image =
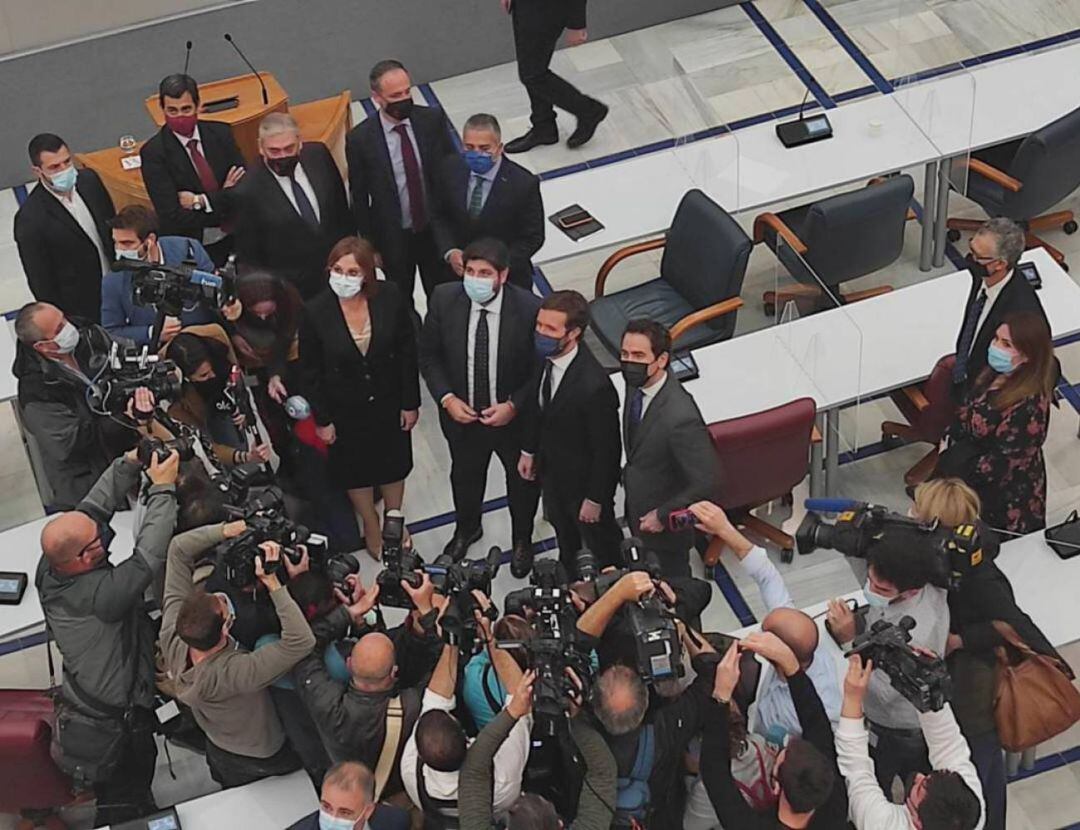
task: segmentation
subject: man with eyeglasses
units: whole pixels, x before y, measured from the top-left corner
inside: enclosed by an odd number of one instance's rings
[[[155,684],[154,665],[155,627],[144,606],[144,593],[156,575],[162,571],[175,523],[177,506],[175,488],[179,459],[175,450],[162,462],[155,455],[145,473],[149,485],[144,488],[145,514],[135,539],[132,557],[115,567],[108,560],[113,533],[109,523],[115,511],[128,507],[128,497],[144,474],[133,450],[114,460],[75,509],[55,516],[41,531],[42,556],[34,580],[49,632],[63,657],[63,683],[57,707],[58,764],[80,786],[93,785],[97,801],[96,826],[118,823],[156,810],[151,789],[157,752],[153,733]],[[153,405],[148,390],[138,390],[136,403]]]

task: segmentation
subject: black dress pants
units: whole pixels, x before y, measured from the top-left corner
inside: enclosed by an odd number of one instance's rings
[[[448,280],[450,273],[446,265],[438,254],[430,225],[419,232],[403,229],[396,232],[400,235],[393,245],[388,244],[382,245],[383,267],[387,279],[396,283],[406,299],[412,309],[416,272],[419,268],[421,280],[425,293],[429,297],[436,286]]]
[[[559,38],[564,30],[565,22],[562,14],[551,7],[561,5],[548,0],[514,0],[512,19],[519,78],[525,87],[530,99],[532,126],[541,130],[555,130],[555,106],[580,118],[589,115],[600,103],[583,94],[571,84],[550,70],[549,65]]]
[[[876,738],[876,745],[871,745],[870,754],[874,763],[876,779],[887,797],[891,798],[893,777],[898,777],[907,789],[909,777],[914,773],[928,774],[932,771],[925,739],[920,730],[896,730],[884,728],[870,722],[869,729]]]
[[[287,774],[301,768],[301,760],[287,741],[283,745],[280,750],[273,755],[266,758],[258,758],[234,754],[218,747],[208,738],[206,742],[206,759],[212,778],[224,789],[240,786],[268,777]]]
[[[95,827],[119,823],[151,813],[157,810],[151,788],[156,768],[157,748],[152,726],[157,721],[149,710],[136,710],[132,730],[128,733],[119,763],[108,781],[94,785],[94,791],[96,800]]]
[[[456,423],[441,410],[440,421],[451,452],[451,482],[456,515],[456,536],[468,537],[480,528],[484,493],[488,468],[493,453],[499,457],[506,474],[507,492],[512,524],[512,542],[531,542],[534,519],[539,499],[539,486],[534,482],[525,481],[518,473],[517,466],[521,451],[520,422],[517,418],[505,427],[490,427],[477,423],[465,425]]]
[[[546,516],[555,528],[560,560],[572,580],[576,575],[575,556],[584,546],[594,554],[599,570],[609,565],[621,565],[620,545],[624,537],[615,519],[613,504],[601,505],[600,521],[592,524],[579,522],[578,517],[584,495],[562,487],[556,480],[545,479],[542,487]]]

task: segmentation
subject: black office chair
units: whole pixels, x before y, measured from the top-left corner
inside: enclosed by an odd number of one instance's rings
[[[1034,231],[1060,227],[1068,234],[1076,233],[1078,226],[1072,210],[1042,214],[1080,188],[1080,107],[1022,139],[974,152],[966,162],[969,172],[966,196],[977,203],[992,217],[1006,217],[1018,223],[1027,231],[1027,247],[1042,247],[1067,271],[1064,254],[1035,235]],[[947,222],[949,240],[955,242],[960,238],[960,231],[976,231],[983,223],[978,220],[950,218]]]
[[[680,202],[671,226],[664,237],[627,246],[615,252],[603,263],[596,277],[595,297],[590,307],[593,328],[603,344],[613,355],[618,356],[623,333],[629,320],[640,317],[656,320],[668,328],[679,349],[692,349],[730,338],[734,333],[737,309],[743,305],[739,296],[752,247],[750,239],[729,214],[698,189],[687,192]],[[607,277],[617,264],[629,256],[664,247],[659,278],[610,295],[603,294]]]
[[[887,285],[842,295],[839,288],[842,283],[865,276],[888,266],[898,259],[903,249],[906,220],[916,217],[910,206],[915,184],[907,174],[875,179],[862,189],[830,197],[818,202],[781,212],[760,214],[754,221],[754,243],[765,242],[798,284],[763,293],[766,314],[771,314],[793,299],[803,314],[889,292],[893,288]]]

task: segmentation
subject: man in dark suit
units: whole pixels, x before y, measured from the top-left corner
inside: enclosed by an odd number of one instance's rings
[[[555,106],[577,117],[577,127],[566,142],[571,149],[582,146],[591,139],[597,127],[608,114],[608,106],[582,93],[566,80],[551,71],[550,64],[556,44],[563,31],[567,31],[567,46],[577,46],[587,41],[586,0],[500,0],[503,9],[512,15],[514,38],[519,77],[530,98],[532,126],[526,134],[508,143],[507,153],[525,152],[534,146],[558,143]]]
[[[159,86],[159,102],[165,117],[165,124],[141,149],[141,172],[146,189],[159,217],[163,234],[190,237],[205,245],[214,262],[222,266],[233,249],[233,240],[222,225],[229,212],[228,191],[239,182],[244,173],[244,162],[229,125],[220,122],[198,120],[199,93],[196,81],[186,74],[173,74],[162,80]]]
[[[28,149],[32,170],[38,182],[16,214],[14,221],[14,237],[30,290],[38,301],[52,303],[66,314],[95,322],[100,318],[102,277],[111,261],[111,246],[108,222],[115,212],[112,200],[97,174],[89,169],[76,170],[69,148],[61,138],[53,134],[38,134],[30,141]]]
[[[621,449],[618,395],[607,374],[581,339],[589,323],[588,302],[576,291],[556,291],[544,299],[537,316],[535,345],[544,363],[528,401],[526,439],[518,470],[524,479],[540,478],[546,514],[556,531],[560,557],[569,574],[575,574],[575,556],[583,545],[595,554],[600,567],[619,564],[619,547],[623,537],[614,515],[614,496],[620,473]],[[531,557],[525,562],[510,561],[514,577],[525,577],[532,564]]]
[[[320,809],[289,826],[288,830],[319,830],[323,828],[347,828],[358,830],[409,830],[410,822],[408,814],[400,808],[375,802],[375,777],[365,765],[348,761],[335,764],[324,777],[320,793]]]
[[[510,250],[510,283],[527,290],[532,288],[532,255],[542,246],[545,237],[544,212],[538,177],[504,157],[499,123],[492,115],[478,114],[467,119],[463,129],[464,155],[445,158],[436,175],[435,188],[437,200],[432,220],[436,244],[440,254],[458,277],[463,273],[462,250],[474,240],[489,236],[501,240]]]
[[[623,481],[626,494],[626,516],[632,535],[640,536],[647,548],[657,552],[665,577],[690,577],[688,551],[693,543],[693,529],[673,532],[668,528],[671,511],[683,509],[698,501],[713,499],[719,482],[718,462],[707,428],[692,397],[668,370],[671,347],[670,333],[660,324],[647,319],[630,320],[622,338],[620,357],[627,392],[623,410],[623,423],[626,458]]]
[[[341,174],[328,149],[322,143],[302,141],[296,120],[286,113],[271,113],[262,120],[259,129],[259,148],[263,163],[246,173],[236,193],[236,245],[239,264],[271,271],[292,281],[306,301],[320,292],[326,285],[327,257],[334,244],[355,231]]]
[[[1017,224],[1008,218],[995,218],[986,222],[972,238],[966,259],[972,276],[972,283],[956,346],[956,360],[953,371],[954,383],[960,392],[973,383],[987,363],[987,352],[997,329],[1009,314],[1022,311],[1033,311],[1047,318],[1033,286],[1015,269],[1026,247],[1026,232]]]
[[[419,365],[431,394],[441,407],[440,424],[449,446],[452,461],[451,481],[457,521],[456,532],[444,551],[459,561],[482,535],[481,514],[488,467],[492,453],[497,454],[505,470],[512,525],[513,556],[520,560],[529,557],[533,525],[539,495],[537,487],[519,476],[518,462],[522,446],[522,420],[517,417],[535,391],[532,381],[538,363],[533,342],[539,299],[530,292],[508,283],[508,251],[499,240],[482,239],[470,244],[464,253],[464,280],[438,286],[431,296],[420,339]]]
[[[370,74],[372,98],[380,108],[377,116],[366,119],[349,132],[345,141],[353,213],[359,234],[373,243],[381,255],[383,268],[389,280],[396,282],[411,305],[417,267],[427,296],[448,275],[436,249],[430,223],[429,172],[437,168],[443,158],[454,153],[449,124],[441,110],[413,105],[411,80],[403,65],[396,60],[383,60],[374,66]]]

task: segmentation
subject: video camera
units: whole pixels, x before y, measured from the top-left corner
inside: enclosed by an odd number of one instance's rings
[[[864,661],[872,660],[875,668],[883,670],[889,677],[892,686],[920,712],[938,711],[949,701],[951,694],[951,681],[945,661],[916,651],[910,645],[911,631],[917,624],[911,616],[904,616],[896,624],[879,619],[866,631],[855,638],[851,649],[845,656],[860,655]]]
[[[424,561],[413,549],[403,547],[405,517],[400,510],[390,509],[385,514],[382,533],[383,549],[382,561],[385,567],[377,574],[376,581],[379,587],[379,604],[383,606],[407,609],[414,609],[412,601],[400,584],[403,580],[414,588],[418,588],[423,580],[419,572],[424,568]]]
[[[210,308],[217,309],[235,299],[235,284],[236,278],[235,257],[231,256],[228,262],[216,274],[198,269],[191,258],[175,266],[136,260],[122,259],[112,265],[113,270],[132,272],[133,301],[136,305],[153,308],[165,316],[179,317],[184,310],[190,310],[201,304]]]
[[[86,394],[87,405],[91,412],[105,416],[116,416],[124,414],[130,400],[138,388],[145,387],[152,393],[156,402],[177,400],[181,386],[180,374],[174,362],[162,359],[147,348],[122,347],[114,341],[108,355],[87,387]],[[153,412],[137,413],[149,419]]]
[[[870,546],[890,533],[903,529],[917,532],[927,550],[933,553],[934,573],[932,583],[948,590],[956,590],[967,574],[982,564],[984,556],[978,526],[965,523],[949,530],[936,522],[926,523],[890,511],[885,507],[847,499],[807,499],[805,504],[808,511],[796,533],[796,545],[801,556],[820,548],[833,549],[851,557],[865,559]],[[838,513],[834,524],[822,520],[821,513]]]

